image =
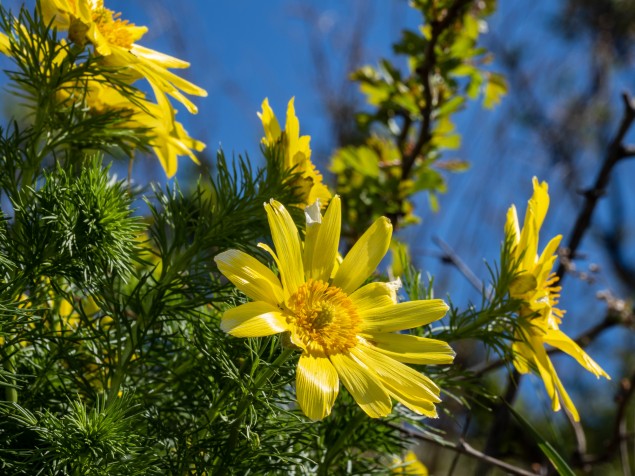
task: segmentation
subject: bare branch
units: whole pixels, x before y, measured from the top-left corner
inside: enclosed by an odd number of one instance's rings
[[[625,136],[635,119],[635,103],[629,94],[623,93],[622,97],[624,108],[623,117],[617,132],[610,144],[603,164],[592,188],[584,192],[585,203],[578,216],[569,240],[567,247],[564,251],[567,258],[571,259],[575,258],[577,249],[590,225],[592,216],[598,201],[604,194],[609,181],[611,172],[613,168],[620,160],[631,156],[632,147],[627,148],[623,144]],[[565,265],[561,262],[556,273],[559,278],[562,279],[566,270]]]
[[[483,292],[484,288],[484,285],[452,248],[452,247],[438,236],[434,236],[432,239],[441,249],[444,252],[440,259],[455,266],[478,292]]]
[[[406,429],[392,423],[386,423],[382,422],[382,424],[400,432],[411,438],[421,441],[433,444],[437,446],[469,456],[482,462],[490,466],[494,466],[503,469],[509,474],[521,476],[535,476],[536,473],[528,471],[487,455],[477,450],[470,445],[462,438],[456,443],[451,442],[444,439],[413,430]]]
[[[474,0],[457,0],[446,12],[445,16],[440,20],[433,21],[431,24],[431,34],[430,39],[426,47],[424,63],[417,69],[417,73],[420,77],[423,86],[424,104],[420,111],[422,116],[421,124],[415,144],[407,154],[404,150],[401,150],[402,158],[402,181],[407,179],[417,159],[424,147],[429,141],[431,137],[431,131],[433,107],[433,103],[431,79],[434,73],[437,59],[435,51],[438,40],[445,30],[448,29],[464,10]]]

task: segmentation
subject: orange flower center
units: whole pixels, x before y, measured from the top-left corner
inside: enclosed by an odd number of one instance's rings
[[[292,328],[292,339],[295,344],[305,349],[320,351],[327,354],[343,353],[357,344],[357,336],[361,320],[350,298],[339,288],[319,280],[308,279],[289,300],[288,305],[289,314],[288,321]]]

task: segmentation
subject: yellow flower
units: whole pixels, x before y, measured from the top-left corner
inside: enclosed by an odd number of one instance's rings
[[[535,176],[533,182],[533,195],[529,201],[522,230],[520,230],[516,209],[513,204],[508,211],[505,229],[506,240],[511,246],[509,260],[517,276],[510,285],[509,291],[511,298],[523,300],[519,313],[519,321],[513,346],[515,367],[519,372],[524,373],[535,370],[541,378],[552,401],[552,409],[557,412],[563,404],[578,422],[579,415],[572,401],[564,388],[544,347],[547,344],[557,348],[573,357],[586,369],[598,377],[603,376],[610,379],[604,370],[593,360],[570,338],[558,328],[565,312],[557,308],[560,288],[557,284],[558,278],[551,270],[557,257],[556,252],[562,235],[554,236],[538,257],[538,246],[539,232],[547,212],[549,204],[548,186],[546,182],[539,183]]]
[[[150,144],[169,179],[176,173],[178,156],[188,155],[194,163],[200,164],[193,151],[201,151],[205,148],[205,144],[190,137],[181,124],[174,120],[173,116],[165,117],[165,111],[158,105],[146,100],[143,94],[138,93],[133,102],[107,83],[104,78],[97,78],[84,81],[86,93],[83,99],[93,114],[102,114],[109,111],[126,111],[130,112],[130,118],[119,127],[146,128],[150,139]],[[74,87],[67,87],[60,90],[61,100],[71,97],[69,92],[73,91]]]
[[[126,126],[147,128],[151,139],[150,145],[158,158],[168,178],[172,177],[177,171],[177,157],[187,155],[196,165],[200,163],[193,151],[202,151],[205,147],[204,143],[190,137],[182,125],[172,117],[166,117],[162,108],[158,105],[146,100],[141,94],[136,99],[136,104],[125,97],[115,89],[103,82],[89,81],[89,93],[86,99],[89,106],[96,112],[104,112],[108,110],[129,110],[132,114]]]
[[[311,161],[310,136],[300,136],[300,130],[299,121],[295,114],[294,103],[294,98],[291,98],[288,104],[285,129],[283,132],[266,98],[262,104],[262,113],[258,113],[264,128],[265,135],[261,142],[267,147],[273,147],[282,141],[283,157],[283,169],[288,170],[293,169],[299,176],[297,181],[292,184],[300,189],[303,206],[313,203],[318,199],[325,203],[331,198],[331,194],[323,182],[322,175]]]
[[[159,96],[169,95],[185,105],[189,112],[196,113],[198,108],[182,93],[206,97],[206,91],[169,71],[170,68],[188,68],[190,63],[141,46],[135,43],[147,32],[147,27],[140,27],[120,18],[120,14],[104,7],[104,0],[40,0],[40,6],[45,22],[51,22],[60,30],[67,30],[69,39],[74,43],[82,47],[88,43],[93,45],[97,54],[101,56],[103,63],[109,66],[125,68],[130,77],[131,82],[144,77],[150,83],[159,103],[163,104]]]
[[[89,78],[81,77],[76,83],[63,85],[57,92],[57,99],[61,102],[72,100],[83,100],[94,114],[101,114],[111,111],[130,111],[130,119],[119,127],[146,128],[151,140],[150,144],[169,179],[177,172],[177,160],[179,156],[187,155],[195,163],[200,164],[193,151],[202,151],[205,147],[204,143],[190,137],[182,124],[175,120],[176,111],[172,107],[164,96],[157,96],[158,104],[148,101],[140,91],[133,97],[134,102],[109,84],[103,75]],[[7,36],[0,33],[0,52],[10,56],[9,40]],[[53,62],[59,65],[66,56],[66,49],[61,49]],[[63,46],[66,40],[62,40]]]
[[[414,452],[410,449],[406,454],[403,460],[399,458],[395,458],[393,462],[393,466],[397,466],[391,471],[391,474],[398,474],[414,476],[428,476],[429,473],[427,467],[419,460]]]
[[[274,200],[264,204],[276,252],[263,243],[259,245],[272,255],[280,272],[280,280],[260,261],[239,250],[229,250],[216,256],[215,260],[221,272],[253,301],[226,311],[221,320],[221,328],[235,337],[256,337],[288,332],[291,342],[301,350],[296,375],[296,390],[299,406],[310,419],[319,420],[329,415],[339,390],[340,379],[361,408],[372,417],[381,417],[391,413],[391,396],[413,411],[432,417],[436,417],[435,403],[439,403],[439,389],[432,380],[404,364],[445,364],[453,362],[454,352],[446,342],[394,332],[431,323],[441,318],[449,307],[441,300],[421,300],[396,304],[396,283],[377,282],[363,285],[385,255],[391,240],[392,226],[386,217],[379,218],[351,249],[333,274],[338,252],[341,226],[341,205],[339,197],[335,195],[323,217],[318,201],[306,209],[307,228],[305,243],[301,242],[298,231],[285,206]]]

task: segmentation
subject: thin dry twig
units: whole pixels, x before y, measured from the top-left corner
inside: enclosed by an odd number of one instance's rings
[[[445,440],[441,438],[430,435],[417,431],[406,429],[392,423],[383,422],[381,423],[406,435],[411,438],[421,441],[433,444],[440,447],[465,455],[469,456],[482,462],[482,463],[500,468],[510,474],[521,476],[535,476],[536,473],[528,471],[487,455],[477,450],[469,444],[462,438],[456,443]]]
[[[458,255],[450,245],[438,236],[433,236],[432,240],[440,247],[443,252],[441,259],[445,262],[449,263],[455,266],[479,293],[483,292],[484,288],[484,284],[479,279]]]
[[[567,246],[564,251],[566,257],[570,260],[575,258],[577,249],[590,225],[592,216],[599,199],[604,195],[610,179],[611,173],[616,164],[623,159],[633,156],[633,147],[624,145],[623,142],[626,135],[635,120],[635,103],[629,93],[623,93],[622,97],[624,109],[623,116],[617,132],[608,147],[607,154],[593,186],[583,193],[585,202],[577,218]],[[561,261],[556,274],[561,280],[566,270],[565,264]]]
[[[424,103],[420,110],[422,118],[416,141],[408,153],[402,148],[402,174],[401,179],[406,180],[409,176],[417,158],[425,146],[431,139],[431,132],[433,108],[433,103],[431,77],[433,76],[436,67],[437,57],[435,50],[437,43],[441,36],[460,16],[464,9],[475,0],[457,0],[447,10],[445,15],[442,19],[432,21],[430,25],[431,29],[430,39],[426,47],[423,64],[416,70],[421,80],[423,88]],[[407,130],[402,132],[403,137],[407,136],[411,123],[407,121],[404,125]]]
[[[635,397],[635,371],[629,378],[625,378],[620,382],[620,386],[615,398],[617,405],[617,409],[613,426],[613,435],[605,449],[600,455],[583,457],[581,465],[588,466],[608,461],[612,458],[613,454],[619,451],[622,463],[623,475],[631,475],[629,459],[629,451],[628,444],[630,439],[635,439],[635,434],[628,434],[626,421],[627,413],[627,409],[630,403]]]

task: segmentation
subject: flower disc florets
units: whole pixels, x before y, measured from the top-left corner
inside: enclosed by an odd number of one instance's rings
[[[135,40],[129,29],[136,26],[127,20],[121,20],[121,13],[117,13],[107,8],[100,8],[92,12],[92,18],[98,29],[110,44],[117,45],[130,50]]]
[[[361,321],[351,300],[341,289],[319,280],[308,279],[288,301],[288,322],[292,330],[292,339],[295,344],[304,349],[311,349],[320,351],[327,355],[343,352],[355,346]]]

